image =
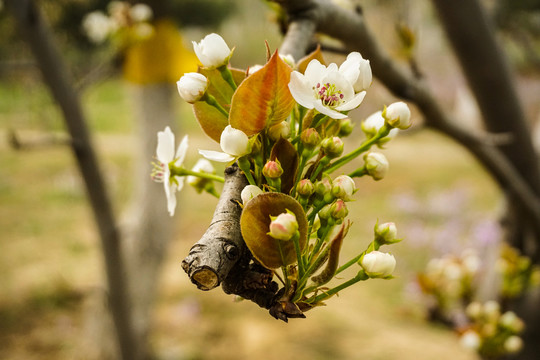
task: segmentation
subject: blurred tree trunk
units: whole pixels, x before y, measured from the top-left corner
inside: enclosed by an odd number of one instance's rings
[[[157,140],[157,132],[174,123],[174,111],[172,97],[172,85],[168,83],[139,85],[130,84],[130,92],[137,125],[137,153],[135,154],[134,187],[130,208],[126,217],[124,226],[126,245],[125,253],[127,266],[130,274],[130,293],[132,301],[135,334],[144,357],[149,359],[152,355],[148,346],[148,335],[151,327],[152,311],[157,294],[160,271],[172,234],[173,222],[164,203],[165,196],[163,186],[152,181],[150,176],[151,168],[150,163],[155,155]]]
[[[65,123],[71,137],[71,144],[86,190],[98,229],[103,251],[105,269],[108,284],[107,301],[107,310],[111,312],[114,326],[114,336],[110,337],[114,343],[114,347],[118,346],[121,358],[125,360],[139,360],[137,345],[134,339],[126,281],[126,277],[123,259],[121,253],[121,239],[104,181],[86,123],[85,117],[76,91],[73,86],[68,68],[40,11],[32,0],[10,0],[5,3],[16,20],[18,29],[28,44],[39,66],[45,83],[49,88],[63,115]]]
[[[442,23],[482,113],[486,127],[490,132],[510,135],[509,141],[498,146],[501,151],[513,165],[516,171],[536,195],[540,197],[540,175],[539,160],[534,150],[530,128],[520,104],[512,79],[511,73],[503,52],[498,46],[490,20],[478,0],[433,0]],[[536,263],[540,263],[540,224],[534,221],[528,212],[516,201],[512,192],[505,189],[509,204],[505,221],[509,243],[531,258]],[[538,359],[540,351],[540,303],[537,293],[529,294],[511,306],[525,320],[527,327],[524,337],[525,348],[518,358],[525,360]]]

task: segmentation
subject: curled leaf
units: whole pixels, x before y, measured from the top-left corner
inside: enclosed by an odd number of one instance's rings
[[[242,235],[247,246],[255,258],[265,267],[272,269],[291,264],[296,262],[297,258],[293,241],[287,241],[277,240],[268,235],[270,222],[271,222],[270,216],[277,216],[289,210],[294,213],[299,226],[298,228],[300,235],[299,241],[300,249],[303,250],[307,241],[307,233],[308,225],[306,216],[302,207],[294,198],[282,193],[264,193],[255,197],[245,205],[241,216],[240,223]]]

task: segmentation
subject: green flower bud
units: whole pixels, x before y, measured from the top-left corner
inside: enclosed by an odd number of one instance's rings
[[[354,125],[349,117],[344,119],[340,120],[340,129],[338,134],[340,137],[344,137],[349,136],[352,132],[354,128]]]
[[[308,128],[308,129],[303,130],[300,136],[300,139],[303,144],[305,148],[312,149],[319,145],[320,141],[321,141],[320,136],[316,129],[312,128]]]
[[[334,158],[339,157],[343,153],[344,145],[342,140],[338,137],[334,137],[330,138],[327,138],[322,141],[321,146],[326,156],[330,158]]]
[[[307,197],[311,196],[314,192],[315,191],[315,187],[313,183],[308,179],[303,179],[298,183],[297,187],[297,191],[300,196]]]
[[[263,175],[267,178],[272,179],[279,179],[283,173],[283,169],[278,161],[268,161],[265,165],[262,170]]]

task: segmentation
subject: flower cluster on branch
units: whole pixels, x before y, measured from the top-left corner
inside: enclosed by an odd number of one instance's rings
[[[357,148],[344,154],[344,140],[351,132],[354,125],[347,113],[360,106],[372,81],[370,63],[357,52],[350,53],[342,64],[326,64],[319,49],[297,62],[285,54],[274,53],[264,65],[255,66],[246,71],[230,68],[229,61],[233,52],[218,34],[210,34],[201,41],[193,43],[195,52],[203,66],[195,73],[186,73],[177,83],[180,96],[193,106],[196,118],[204,132],[219,144],[222,151],[198,150],[208,160],[238,165],[249,184],[241,190],[241,215],[239,221],[241,236],[253,258],[254,263],[267,269],[282,286],[275,294],[274,316],[284,320],[290,317],[304,317],[304,312],[323,303],[338,292],[358,282],[373,278],[391,279],[396,263],[394,256],[379,249],[383,246],[400,242],[394,223],[376,224],[373,239],[364,250],[340,266],[339,261],[341,247],[351,225],[347,203],[354,199],[357,178],[370,177],[375,180],[384,179],[389,167],[386,157],[371,148],[382,147],[395,136],[397,131],[409,128],[411,113],[404,102],[392,103],[364,121],[361,127],[367,137]],[[207,185],[217,178],[210,169],[185,169],[182,164],[184,149],[174,156],[167,129],[158,135],[158,162],[155,167],[154,178],[164,182],[171,216],[174,211],[174,191],[180,189],[182,176],[202,177],[207,190],[216,196],[215,188]],[[332,287],[327,286],[336,275],[356,265],[355,275]],[[347,163],[355,168],[346,175],[340,172]],[[185,266],[187,273],[192,263],[200,264],[192,258]],[[212,277],[212,286],[216,286],[223,279]],[[358,158],[365,160],[356,164]]]

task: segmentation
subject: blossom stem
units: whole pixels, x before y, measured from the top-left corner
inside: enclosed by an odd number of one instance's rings
[[[352,178],[355,177],[361,177],[367,174],[367,172],[364,165],[364,167],[358,169],[349,174],[348,176]]]
[[[291,240],[292,240],[295,248],[296,256],[297,254],[298,271],[299,277],[302,277],[304,273],[304,265],[301,251],[299,241],[300,234],[298,230],[294,235]]]
[[[383,138],[389,134],[391,128],[386,125],[384,125],[381,129],[376,135],[371,138],[366,140],[360,147],[348,154],[333,162],[327,170],[328,174],[336,170],[342,166],[346,164],[368,150],[382,138]]]
[[[229,114],[226,109],[221,106],[217,101],[216,98],[207,92],[203,95],[203,96],[201,100],[214,107],[221,113],[226,117],[228,118]]]
[[[220,176],[203,172],[197,172],[183,168],[184,167],[177,167],[169,165],[171,173],[171,175],[178,176],[187,176],[189,175],[197,177],[204,179],[211,180],[219,182],[224,183],[224,178]]]
[[[360,281],[364,281],[370,278],[363,270],[360,270],[356,276],[349,280],[327,291],[320,295],[311,298],[305,301],[311,304],[316,304],[327,299],[336,294],[340,291]]]
[[[237,88],[237,86],[234,80],[233,75],[231,71],[227,66],[228,65],[224,65],[217,68],[219,70],[222,77],[231,87],[234,90],[238,89]]]
[[[238,164],[240,168],[244,173],[250,185],[254,185],[257,186],[257,184],[252,175],[250,169],[250,164],[249,160],[245,157],[240,157],[238,160]]]

